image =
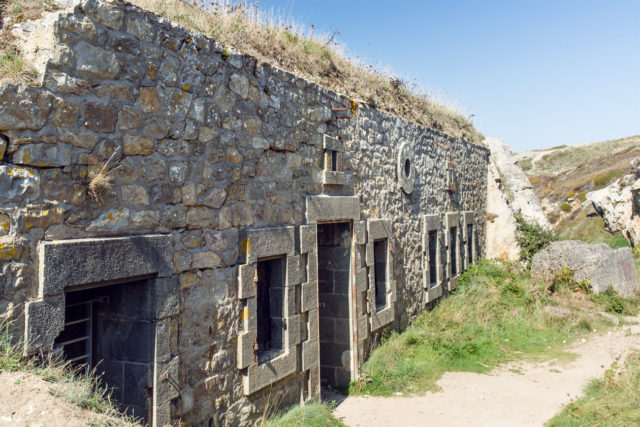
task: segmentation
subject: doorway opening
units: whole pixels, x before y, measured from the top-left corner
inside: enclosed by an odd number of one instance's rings
[[[54,348],[62,353],[65,359],[76,366],[95,371],[105,385],[112,390],[112,397],[126,413],[143,419],[144,423],[151,423],[153,385],[152,381],[155,332],[150,294],[152,280],[140,280],[131,282],[93,287],[88,289],[66,291],[65,296],[65,328],[55,340]]]
[[[351,379],[351,355],[350,284],[351,236],[351,222],[346,222],[317,224],[319,315],[320,343],[320,364],[322,385],[340,389],[346,387]]]

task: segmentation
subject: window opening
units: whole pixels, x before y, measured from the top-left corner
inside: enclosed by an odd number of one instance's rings
[[[457,251],[456,253],[457,245],[457,227],[450,227],[450,256],[451,272],[452,278],[458,274],[457,269]]]
[[[257,264],[257,273],[258,277],[257,288],[257,351],[258,357],[268,357],[281,350],[283,346],[284,312],[283,311],[284,304],[285,272],[285,255],[279,257],[263,260],[259,260]]]
[[[375,281],[376,309],[379,310],[387,305],[387,239],[383,239],[374,241],[374,255]]]
[[[429,231],[428,237],[429,259],[429,273],[430,287],[433,287],[437,285],[437,230]]]
[[[336,170],[337,172],[337,151],[330,151],[331,155],[331,170],[335,172]]]

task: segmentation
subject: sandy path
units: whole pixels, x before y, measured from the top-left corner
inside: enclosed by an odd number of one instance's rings
[[[543,363],[519,362],[494,369],[489,375],[463,372],[448,372],[437,383],[443,391],[413,397],[348,397],[336,408],[335,415],[351,427],[381,426],[539,426],[559,412],[563,406],[580,396],[585,385],[594,377],[602,377],[605,369],[609,368],[616,358],[634,348],[640,350],[640,326],[619,328],[604,335],[594,335],[572,347],[570,351],[578,356],[572,361],[551,361]]]

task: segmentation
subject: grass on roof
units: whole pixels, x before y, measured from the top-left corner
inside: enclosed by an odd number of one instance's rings
[[[393,114],[423,125],[472,142],[480,142],[484,138],[463,115],[437,103],[399,78],[376,71],[372,66],[357,63],[346,58],[340,51],[340,47],[335,41],[336,32],[328,35],[316,34],[312,27],[306,30],[303,26],[275,14],[261,11],[256,6],[241,2],[214,3],[213,8],[206,10],[195,7],[178,0],[130,0],[133,4],[207,36],[226,46],[233,48],[301,76],[330,89]]]

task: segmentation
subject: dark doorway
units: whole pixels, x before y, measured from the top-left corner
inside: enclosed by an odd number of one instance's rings
[[[65,328],[56,339],[55,344],[56,348],[61,350],[66,360],[77,366],[95,370],[102,380],[112,391],[112,398],[120,404],[122,410],[149,423],[151,422],[153,357],[155,331],[150,294],[150,280],[138,281],[66,292],[65,297]]]
[[[351,348],[349,307],[350,287],[351,223],[338,223],[318,224],[317,230],[318,242],[318,278],[319,296],[320,360],[322,385],[337,388],[342,388],[348,385],[351,379],[351,367],[350,352]]]
[[[283,314],[285,281],[285,255],[273,258],[259,260],[257,266],[258,281],[257,286],[257,333],[258,357],[262,360],[272,357],[283,349],[283,340],[284,318]]]

